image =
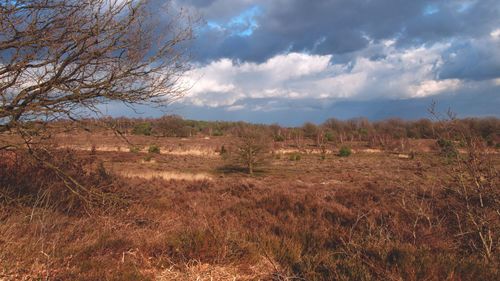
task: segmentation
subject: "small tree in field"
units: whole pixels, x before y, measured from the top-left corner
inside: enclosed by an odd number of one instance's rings
[[[239,140],[237,146],[237,161],[245,165],[250,175],[253,175],[256,167],[262,164],[267,160],[267,156],[269,149],[269,139],[264,133],[252,128],[242,128],[239,133]]]

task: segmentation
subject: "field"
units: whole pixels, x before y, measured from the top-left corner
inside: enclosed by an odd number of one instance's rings
[[[58,163],[67,163],[68,170],[75,178],[109,194],[101,199],[105,204],[93,203],[93,207],[86,207],[62,186],[34,192],[33,186],[45,186],[54,180],[51,171],[37,166],[21,152],[3,152],[1,184],[21,187],[18,195],[4,194],[0,212],[0,280],[374,280],[499,280],[498,266],[498,177],[485,173],[479,180],[493,185],[494,194],[484,194],[481,212],[473,212],[486,226],[478,232],[468,218],[461,197],[454,192],[457,165],[440,156],[435,139],[411,139],[406,145],[405,152],[372,147],[363,141],[344,142],[353,151],[349,157],[339,157],[340,144],[329,143],[321,150],[311,141],[305,141],[299,148],[293,141],[273,142],[265,163],[257,167],[253,176],[221,152],[223,146],[231,151],[237,139],[233,136],[162,137],[138,135],[116,136],[112,131],[57,133],[50,139],[51,151]],[[500,164],[498,150],[490,149],[486,154],[490,168],[497,171]]]

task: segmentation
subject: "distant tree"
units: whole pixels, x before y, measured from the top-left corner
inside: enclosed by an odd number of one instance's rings
[[[328,129],[331,133],[332,131],[332,139],[334,135],[338,136],[338,141],[340,141],[340,143],[343,143],[346,137],[345,134],[345,130],[346,126],[343,122],[339,120],[334,118],[330,118],[323,123],[323,126]]]
[[[315,124],[308,122],[306,122],[302,127],[302,129],[304,133],[304,137],[315,140],[317,136],[318,132],[318,128]]]
[[[132,131],[132,134],[137,135],[141,135],[150,136],[152,132],[152,126],[150,122],[146,122],[144,123],[140,123],[135,125]]]
[[[270,131],[271,130],[273,137],[274,141],[279,142],[281,142],[285,140],[284,134],[283,133],[283,129],[277,124],[273,124],[269,126]]]
[[[326,141],[330,141],[328,142],[334,141],[334,133],[332,131],[328,130],[326,132],[325,130],[324,136]]]
[[[154,128],[155,134],[159,134],[163,136],[174,137],[181,137],[185,136],[185,132],[184,127],[185,127],[185,123],[182,117],[177,115],[167,115],[162,117],[154,122]]]
[[[304,136],[303,130],[293,128],[295,129],[290,130],[289,134],[290,132],[291,137],[294,141],[295,146],[298,148],[299,148],[302,146],[303,138],[303,134]]]

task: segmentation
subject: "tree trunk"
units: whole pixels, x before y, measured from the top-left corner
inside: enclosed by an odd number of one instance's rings
[[[250,162],[248,164],[248,170],[250,175],[253,175],[253,164],[254,163]]]

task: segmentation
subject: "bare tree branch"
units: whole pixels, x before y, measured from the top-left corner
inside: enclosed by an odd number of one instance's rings
[[[164,19],[156,20],[151,15],[152,4],[147,0],[32,0],[0,1],[0,133],[18,128],[28,121],[65,117],[74,118],[80,112],[99,112],[97,105],[108,102],[118,101],[130,104],[143,103],[163,105],[181,96],[184,92],[179,80],[188,68],[185,44],[193,38],[192,25],[194,20],[184,11],[172,11],[165,7]]]

